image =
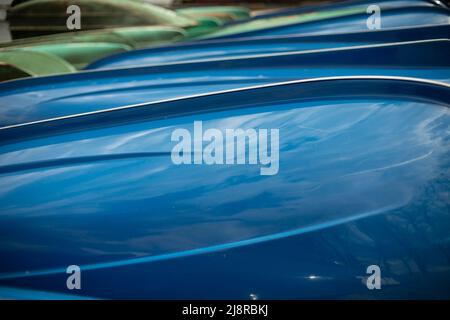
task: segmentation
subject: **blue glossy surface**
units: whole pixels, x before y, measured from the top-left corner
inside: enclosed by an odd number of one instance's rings
[[[243,37],[265,36],[286,35],[312,35],[329,34],[362,31],[367,31],[367,20],[369,16],[366,12],[339,17],[323,19],[316,21],[296,23],[274,27],[265,28],[257,30],[225,35],[208,34],[205,38],[220,39],[227,39]],[[382,14],[382,23],[381,28],[384,29],[404,27],[411,27],[448,24],[450,23],[449,9],[435,6],[410,6],[402,8],[383,9]]]
[[[276,17],[307,13],[325,10],[331,10],[343,8],[367,8],[369,5],[374,4],[372,0],[349,0],[345,1],[341,1],[334,3],[325,3],[321,4],[305,5],[298,7],[277,10],[275,11],[258,15],[247,20],[256,19],[263,19],[272,17]],[[392,8],[416,6],[437,6],[447,8],[445,4],[440,1],[428,0],[378,0],[376,3],[382,10]],[[240,21],[228,23],[231,24],[236,24],[240,23]]]
[[[191,95],[291,80],[329,76],[364,75],[382,75],[420,77],[448,82],[450,78],[450,63],[448,57],[450,40],[431,40],[410,43],[381,45],[345,50],[324,50],[311,53],[285,53],[248,58],[172,64],[150,67],[129,68],[88,72],[59,76],[36,78],[0,83],[0,125],[5,126],[92,111]]]
[[[425,1],[381,1],[384,28],[438,24],[430,27],[365,32],[367,15],[362,14],[247,33],[238,36],[277,35],[272,38],[206,41],[127,53],[99,61],[90,68],[119,68],[123,69],[88,71],[76,74],[13,81],[0,84],[0,298],[24,299],[133,298],[168,299],[283,299],[363,299],[450,298],[450,149],[450,69],[448,40],[397,42],[448,37],[448,12]],[[203,129],[280,129],[280,159],[278,175],[260,176],[260,165],[173,165],[171,133],[178,128],[192,129],[194,121],[203,121]],[[66,289],[66,267],[74,264],[82,266],[82,290],[74,292]],[[382,273],[382,290],[368,290],[365,283],[367,265],[380,265]],[[366,0],[324,6],[328,9],[370,3]],[[297,14],[317,7],[276,12],[272,16]],[[294,38],[277,36],[302,33]],[[212,60],[192,62],[207,57]]]
[[[179,62],[202,59],[235,58],[258,54],[267,54],[281,52],[287,52],[345,47],[380,43],[397,42],[432,39],[448,38],[450,34],[450,24],[435,26],[381,30],[375,32],[371,31],[312,36],[287,36],[242,38],[227,40],[215,40],[187,43],[179,43],[164,47],[135,50],[113,55],[97,61],[86,67],[86,69],[100,69],[161,64],[172,62]]]
[[[448,85],[417,80],[360,77],[297,82],[177,100],[0,130],[0,285],[66,293],[64,268],[72,263],[82,265],[83,287],[79,294],[103,298],[249,298],[251,293],[263,298],[448,298],[450,273],[449,249],[450,219],[448,192],[450,89]],[[175,166],[170,159],[170,135],[174,128],[189,128],[200,119],[205,128],[280,128],[280,172],[273,176],[260,176],[258,166]],[[379,264],[383,271],[383,290],[369,291],[362,280],[369,264]]]

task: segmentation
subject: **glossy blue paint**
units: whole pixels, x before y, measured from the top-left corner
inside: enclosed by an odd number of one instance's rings
[[[347,1],[341,1],[334,3],[329,3],[309,5],[305,5],[298,7],[277,10],[269,13],[261,14],[246,20],[247,21],[257,19],[261,19],[285,16],[321,11],[338,9],[343,8],[365,8],[375,3],[371,0],[349,0]],[[382,10],[391,8],[417,6],[436,6],[444,8],[449,8],[442,1],[428,0],[382,0],[375,2]],[[242,21],[235,22],[231,22],[228,24],[235,24],[242,23]]]
[[[86,69],[100,69],[149,65],[188,61],[203,59],[236,58],[258,54],[267,54],[281,52],[288,52],[323,49],[375,44],[379,43],[400,42],[431,39],[448,38],[450,34],[450,24],[434,26],[390,29],[373,32],[369,31],[311,36],[274,36],[220,40],[214,40],[188,43],[184,42],[162,47],[135,50],[109,56],[99,60],[86,67]]]
[[[362,31],[367,31],[367,20],[370,15],[364,12],[339,17],[323,19],[316,21],[296,23],[274,27],[270,27],[252,31],[226,35],[215,34],[213,33],[206,36],[209,39],[229,39],[243,37],[290,35],[312,35],[329,34]],[[449,9],[436,6],[409,6],[382,10],[382,29],[435,25],[450,24]]]
[[[450,80],[450,63],[448,57],[450,46],[450,40],[429,40],[408,43],[377,45],[358,48],[321,50],[316,52],[282,53],[237,59],[225,60],[221,59],[199,62],[176,63],[158,66],[95,71],[57,76],[25,79],[0,83],[0,125],[6,126],[93,111],[192,95],[284,81],[331,76],[366,75],[381,75],[419,77],[447,82]]]
[[[83,286],[79,294],[102,298],[228,298],[248,299],[251,293],[263,298],[449,298],[450,262],[449,258],[450,214],[448,209],[449,163],[450,85],[432,81],[383,77],[341,77],[270,85],[143,105],[0,129],[0,284],[4,286],[67,293],[65,267],[71,264],[82,265]],[[275,128],[280,129],[280,172],[273,176],[261,176],[257,165],[174,165],[171,161],[171,132],[176,128],[192,128],[193,121],[203,120],[204,129]],[[383,290],[368,291],[363,281],[366,266],[376,263],[382,267]]]
[[[359,299],[450,298],[449,123],[450,89],[449,40],[412,41],[448,37],[448,11],[418,1],[383,1],[383,28],[440,24],[423,28],[363,32],[366,14],[265,30],[265,34],[308,34],[338,32],[334,35],[214,41],[186,44],[181,55],[178,46],[138,51],[99,62],[90,68],[128,67],[0,83],[0,297],[14,298],[59,299],[85,298],[216,299],[282,298]],[[171,159],[173,129],[184,128],[192,130],[194,121],[202,121],[205,129],[280,129],[280,167],[277,175],[260,176],[260,165],[175,165]],[[66,287],[66,266],[76,264],[82,267],[82,290],[75,297]],[[366,268],[373,263],[382,269],[382,290],[368,290],[365,284]],[[178,63],[134,68],[128,66],[170,61]],[[147,54],[160,54],[160,60],[148,60]],[[391,9],[401,3],[415,7]],[[243,51],[252,51],[255,55],[242,58]],[[205,61],[189,62],[185,61],[212,57]],[[364,44],[371,46],[344,48]]]

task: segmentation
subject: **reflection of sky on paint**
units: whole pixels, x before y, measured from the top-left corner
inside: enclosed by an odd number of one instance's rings
[[[341,104],[330,102],[315,108],[313,103],[305,103],[303,108],[291,108],[299,105],[284,105],[261,108],[261,113],[245,110],[233,110],[234,116],[218,113],[150,122],[60,136],[54,144],[45,145],[46,139],[38,139],[31,142],[2,147],[0,161],[3,166],[20,162],[94,155],[164,151],[171,151],[170,135],[174,128],[192,129],[194,120],[203,120],[203,128],[278,128],[280,132],[280,172],[274,176],[259,176],[259,166],[239,165],[198,166],[192,165],[174,166],[169,156],[133,158],[57,167],[2,174],[0,180],[0,247],[2,253],[11,245],[26,248],[28,243],[36,244],[35,250],[72,250],[94,256],[99,252],[134,256],[183,250],[254,238],[372,212],[387,211],[408,204],[424,184],[432,180],[447,164],[441,162],[441,155],[446,152],[445,131],[448,127],[449,115],[446,108],[418,103],[367,102]]]
[[[223,68],[206,77],[204,70],[179,73],[173,72],[142,76],[142,75],[123,76],[118,78],[102,78],[101,84],[91,80],[80,81],[69,88],[62,85],[56,89],[43,92],[41,98],[36,97],[35,93],[47,88],[33,88],[33,92],[20,92],[0,97],[0,125],[4,125],[45,119],[72,114],[141,103],[150,102],[192,95],[239,88],[270,83],[321,77],[355,75],[388,75],[440,80],[447,81],[450,77],[450,68],[398,68],[378,66],[374,68],[363,68],[355,66],[348,68],[336,66],[332,68],[322,68],[298,66],[293,63],[285,67],[257,68],[246,69],[240,68]],[[241,76],[244,71],[246,76]]]
[[[278,28],[262,30],[256,35],[261,36],[288,35],[293,34],[313,35],[324,34],[330,34],[330,30],[333,30],[333,33],[342,33],[358,31],[366,31],[367,29],[366,21],[369,16],[368,14],[362,14],[357,16],[345,17],[345,22],[343,19],[326,21],[324,22],[320,21],[316,23],[294,25],[282,28]],[[410,12],[415,10],[410,8],[409,12],[400,13],[381,11],[381,27],[386,29],[389,28],[441,24],[448,24],[450,20],[447,14],[443,12],[439,14],[433,11],[424,11],[416,8],[417,12]]]
[[[192,95],[286,81],[320,77],[369,75],[413,77],[438,80],[448,82],[450,78],[450,70],[445,63],[444,57],[430,53],[446,50],[446,41],[433,40],[394,46],[385,46],[377,51],[386,59],[375,59],[370,52],[374,49],[364,48],[358,49],[362,57],[350,65],[344,61],[355,53],[351,51],[341,50],[318,54],[293,53],[289,54],[275,54],[259,58],[241,59],[165,66],[143,67],[63,76],[56,86],[50,79],[48,83],[37,83],[18,82],[16,88],[4,88],[0,94],[0,126],[40,120],[98,110],[142,103],[146,103]],[[403,55],[416,57],[413,59],[402,59]]]
[[[299,40],[299,42],[292,42],[282,43],[278,42],[269,46],[268,43],[248,44],[248,42],[244,42],[240,45],[234,46],[227,43],[220,49],[208,48],[183,48],[183,50],[171,51],[173,50],[152,52],[155,49],[141,50],[137,50],[127,54],[118,56],[102,61],[99,66],[94,68],[113,68],[158,64],[194,60],[208,59],[244,57],[254,54],[269,54],[279,52],[283,53],[296,51],[307,50],[342,47],[352,45],[359,45],[370,44],[370,42],[324,42],[320,42],[316,41],[308,43],[309,42]],[[245,43],[245,47],[241,46]]]

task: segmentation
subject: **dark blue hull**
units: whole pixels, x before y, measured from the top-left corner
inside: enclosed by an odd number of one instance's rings
[[[303,81],[201,96],[1,128],[1,263],[0,283],[5,286],[67,293],[65,267],[74,264],[81,266],[84,284],[79,294],[97,298],[208,299],[216,298],[247,299],[251,294],[265,298],[448,298],[450,213],[448,209],[449,161],[448,139],[450,88],[445,84],[403,78],[352,77]],[[195,121],[202,121],[204,129],[276,128],[280,130],[279,172],[269,176],[260,175],[260,165],[175,165],[171,159],[171,134],[175,128],[191,129]],[[378,264],[382,271],[382,290],[368,290],[365,283],[367,265]]]

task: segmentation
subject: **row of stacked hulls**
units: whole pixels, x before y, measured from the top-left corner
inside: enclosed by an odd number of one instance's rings
[[[409,0],[347,1],[280,9],[257,15],[243,7],[197,7],[175,10],[163,9],[138,0],[57,1],[33,0],[14,4],[7,13],[13,42],[3,43],[0,52],[0,250],[0,297],[56,299],[89,298],[111,299],[371,299],[450,298],[450,155],[449,151],[450,95],[450,11],[442,1]],[[81,7],[81,31],[64,32],[68,1]],[[82,286],[73,288],[67,285],[68,266],[80,266]],[[372,269],[380,273],[380,281],[369,282]]]

